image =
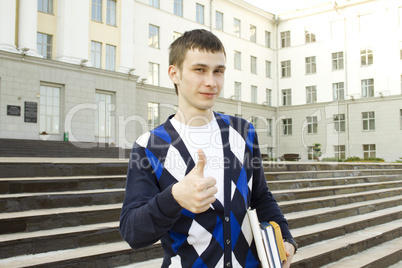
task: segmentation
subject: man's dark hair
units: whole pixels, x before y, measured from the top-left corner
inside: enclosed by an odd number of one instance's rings
[[[174,65],[182,71],[182,65],[184,61],[187,51],[197,49],[203,52],[213,52],[211,53],[219,52],[223,52],[226,58],[225,48],[222,43],[217,36],[215,36],[212,32],[202,29],[197,29],[185,32],[182,36],[178,38],[170,45],[169,50],[169,65]],[[174,84],[176,94],[178,94],[177,84]]]

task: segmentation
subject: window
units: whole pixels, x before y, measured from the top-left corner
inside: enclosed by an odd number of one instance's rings
[[[106,23],[109,25],[116,26],[116,0],[107,0],[107,19]]]
[[[254,127],[254,129],[257,129],[258,127],[258,117],[254,116],[251,117],[251,122]]]
[[[344,160],[346,159],[345,146],[346,145],[336,145],[334,146],[335,158],[339,159]]]
[[[266,61],[266,76],[267,78],[271,78],[271,61]]]
[[[292,119],[290,118],[286,119],[282,119],[283,135],[292,135]]]
[[[239,82],[235,82],[235,99],[237,100],[241,100],[241,83]]]
[[[342,70],[344,68],[343,53],[344,52],[335,52],[337,53],[332,53],[332,70]]]
[[[402,42],[400,42],[400,58],[402,61]]]
[[[150,129],[152,129],[159,125],[159,103],[149,102],[148,103],[148,124]]]
[[[251,89],[251,102],[253,103],[257,103],[257,86],[253,86],[252,84]]]
[[[265,31],[265,45],[267,48],[271,48],[271,32],[267,31]]]
[[[222,31],[223,31],[223,13],[216,11],[216,29]]]
[[[267,118],[267,134],[268,136],[272,136],[272,123],[273,119],[271,119]]]
[[[284,31],[286,32],[281,32],[281,46],[282,48],[289,47],[290,47],[290,31]]]
[[[345,125],[346,127],[345,120],[345,114],[335,114],[333,117],[334,124],[334,128],[335,132],[345,132]]]
[[[402,27],[402,7],[400,7],[398,8],[399,14],[399,26]]]
[[[361,49],[360,54],[361,52],[361,65],[364,66],[370,65],[373,64],[373,53],[371,49]]]
[[[37,33],[37,50],[40,55],[41,55],[46,59],[52,59],[52,36],[50,35],[45,34],[41,33]]]
[[[285,106],[290,106],[291,104],[291,89],[283,89],[282,92],[282,105]]]
[[[362,95],[362,97],[374,97],[374,79],[365,79],[361,81]]]
[[[336,83],[333,83],[333,99],[336,100],[344,100],[344,82],[340,82]]]
[[[110,45],[106,45],[106,69],[111,71],[115,71],[116,53],[116,46]]]
[[[400,111],[400,128],[402,131],[402,108]]]
[[[149,36],[148,43],[149,47],[159,48],[159,27],[150,24],[149,27]]]
[[[364,144],[363,147],[363,151],[364,159],[369,158],[375,158],[376,156],[376,145],[374,144]]]
[[[307,29],[305,29],[305,42],[307,43],[311,43],[316,42],[316,38],[315,33],[311,32],[311,30]]]
[[[307,87],[306,88],[306,101],[307,105],[309,103],[316,103],[317,101],[317,91],[316,86],[309,86]]]
[[[363,15],[360,15],[359,18],[359,32],[361,35],[368,36],[372,36],[373,32],[373,28],[374,30],[376,25],[376,20],[374,16],[371,14],[367,14]]]
[[[159,86],[159,64],[150,62],[149,65],[149,70],[148,77],[147,81],[152,85]]]
[[[311,117],[307,117],[307,130],[308,134],[316,134],[318,130],[318,121],[317,116],[313,116]]]
[[[308,146],[307,148],[308,160],[313,160],[314,158],[314,153],[313,146]]]
[[[335,21],[331,22],[331,39],[334,41],[343,41],[345,38],[344,20],[337,20],[339,21]]]
[[[363,127],[363,131],[370,131],[375,130],[375,112],[371,111],[372,112],[363,112],[362,115]]]
[[[204,6],[200,4],[196,3],[196,21],[201,24],[204,24]]]
[[[179,16],[182,17],[183,17],[183,0],[174,0],[174,14]]]
[[[240,37],[241,35],[241,31],[240,27],[241,25],[241,21],[235,18],[234,19],[234,25],[233,23],[234,28],[233,32],[235,36]]]
[[[53,0],[38,0],[38,11],[50,14],[53,14]]]
[[[281,62],[281,77],[284,78],[291,77],[291,61],[289,60],[287,61],[285,61]]]
[[[241,52],[235,51],[234,54],[234,68],[237,70],[241,70]]]
[[[270,89],[266,89],[266,103],[268,106],[272,106],[272,90]]]
[[[112,102],[112,94],[104,93],[100,92],[96,92],[95,97],[95,102],[97,105],[97,110],[95,116],[95,124],[96,128],[95,130],[96,136],[101,137],[111,137],[112,135],[112,111],[110,108],[113,103]]]
[[[182,36],[183,34],[182,33],[174,32],[173,33],[173,41]]]
[[[256,38],[257,30],[256,26],[252,25],[250,25],[250,41],[256,43],[257,37]]]
[[[44,131],[49,134],[60,134],[60,93],[61,89],[60,87],[41,85],[40,88],[40,98],[39,102],[40,102],[39,112],[40,116],[39,121],[39,131],[42,132]]]
[[[98,42],[92,41],[91,42],[91,57],[92,67],[99,68],[101,68],[101,56],[102,44]]]
[[[273,147],[267,147],[267,153],[268,157],[273,157],[274,156],[273,153]]]
[[[92,8],[91,19],[95,21],[102,22],[102,0],[92,0]]]
[[[253,56],[250,56],[250,70],[252,74],[257,74],[257,57]]]
[[[149,0],[149,5],[155,8],[159,8],[159,0]]]
[[[312,57],[307,57],[305,58],[306,70],[306,74],[315,74],[316,72],[316,57],[314,56],[310,56]]]

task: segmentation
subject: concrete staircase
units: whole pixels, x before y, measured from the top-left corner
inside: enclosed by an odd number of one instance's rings
[[[61,159],[57,161],[23,160],[18,163],[17,159],[0,162],[0,267],[117,267],[137,263],[129,267],[160,267],[160,259],[163,253],[159,243],[140,250],[132,250],[121,238],[118,232],[118,223],[121,206],[124,196],[125,175],[127,168],[128,160]],[[292,267],[388,267],[398,264],[402,258],[402,165],[394,164],[346,164],[334,165],[319,163],[280,162],[274,163],[267,163],[265,168],[268,185],[278,201],[289,222],[291,229],[300,248],[293,261]]]
[[[7,139],[0,139],[0,157],[59,157],[102,158],[128,158],[131,151],[131,149],[124,149],[112,146],[106,143],[76,142],[53,141],[35,140]]]

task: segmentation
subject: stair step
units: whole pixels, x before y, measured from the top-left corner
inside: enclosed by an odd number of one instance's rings
[[[327,222],[338,219],[356,215],[363,214],[391,207],[398,206],[402,205],[402,196],[393,197],[385,198],[378,200],[374,200],[349,204],[331,208],[323,208],[306,211],[296,212],[286,214],[286,218],[288,222],[291,229],[296,228],[307,226],[319,223]]]
[[[402,174],[402,164],[398,168],[388,169],[377,169],[359,170],[361,169],[353,170],[330,170],[308,171],[296,171],[274,172],[264,172],[265,176],[268,181],[285,180],[303,179],[308,178],[308,179],[315,178],[324,178],[347,177],[359,176],[382,175],[391,175],[393,174],[398,175]]]
[[[44,192],[63,191],[82,190],[120,188],[125,188],[126,179],[126,175],[103,175],[99,176],[86,176],[42,177],[34,178],[36,177],[14,178],[0,178],[0,194],[30,193]]]
[[[52,251],[62,250],[87,246],[103,243],[106,241],[111,242],[122,241],[118,228],[119,228],[119,221],[96,224],[92,224],[70,227],[30,232],[7,234],[0,235],[0,259],[7,258],[24,254],[35,254]]]
[[[357,215],[322,223],[314,224],[298,228],[292,228],[291,230],[300,247],[312,244],[337,237],[373,226],[402,219],[402,207],[399,206],[389,208],[360,215]]]
[[[68,227],[78,225],[92,224],[119,220],[122,204],[97,205],[81,207],[50,209],[34,210],[19,212],[0,213],[0,234],[24,232],[29,232],[41,230],[46,230],[56,228]]]
[[[58,192],[38,193],[10,194],[0,195],[0,213],[7,212],[14,212],[30,210],[49,209],[67,207],[74,207],[96,205],[103,205],[119,203],[123,203],[125,192],[125,188],[121,189],[107,189],[95,190],[73,191]]]
[[[321,197],[304,199],[288,201],[282,201],[278,202],[279,205],[283,213],[286,214],[293,212],[304,211],[313,209],[334,207],[336,206],[366,201],[373,200],[377,200],[383,198],[397,196],[402,195],[402,187],[397,188],[384,189],[362,192],[346,194],[331,196],[325,196]]]
[[[86,247],[82,247],[74,249],[55,251],[32,255],[24,255],[0,260],[0,267],[44,267],[98,267],[113,267],[125,265],[138,262],[142,262],[162,257],[164,253],[159,242],[146,248],[139,250],[132,250],[126,242],[116,242]],[[122,255],[124,257],[117,258]]]
[[[277,201],[287,201],[312,198],[323,196],[334,196],[339,194],[343,194],[368,191],[379,189],[385,189],[398,187],[402,187],[402,180],[400,181],[383,182],[373,183],[357,184],[334,186],[328,186],[312,188],[304,189],[292,189],[291,191],[287,190],[280,190],[272,191],[274,196]]]
[[[373,247],[381,244],[387,241],[401,237],[402,233],[402,219],[368,228],[333,239],[327,240],[304,247],[301,247],[298,252],[294,257],[292,263],[292,268],[307,267],[321,267],[324,265],[335,262],[345,257],[350,256]]]
[[[275,190],[294,189],[310,188],[326,186],[332,186],[352,184],[363,183],[370,183],[391,181],[395,181],[402,180],[402,176],[398,175],[371,175],[369,176],[365,176],[343,177],[337,177],[321,179],[322,178],[314,179],[304,179],[286,180],[268,181],[267,184],[271,191]]]
[[[400,237],[390,241],[361,252],[349,257],[344,258],[336,262],[323,266],[323,268],[331,268],[346,267],[350,268],[371,267],[387,267],[396,263],[400,261],[402,256],[402,237]]]
[[[150,260],[143,262],[131,264],[123,266],[116,267],[119,268],[157,268],[162,266],[163,258],[158,258],[156,259]]]

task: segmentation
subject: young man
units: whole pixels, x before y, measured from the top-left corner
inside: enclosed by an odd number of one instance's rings
[[[218,38],[207,30],[193,30],[186,33],[171,44],[168,72],[178,95],[178,112],[160,126],[138,138],[133,147],[127,178],[126,193],[120,220],[120,231],[124,239],[134,248],[140,248],[153,244],[160,239],[165,253],[162,267],[258,267],[259,263],[255,245],[246,212],[248,208],[256,208],[260,221],[275,221],[280,225],[285,242],[288,259],[282,267],[289,267],[292,258],[297,246],[292,239],[287,223],[276,202],[266,185],[257,138],[254,128],[249,122],[240,118],[214,113],[212,108],[223,86],[226,58],[224,47]]]

